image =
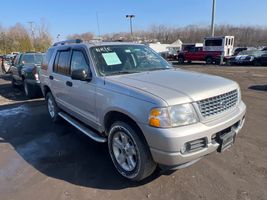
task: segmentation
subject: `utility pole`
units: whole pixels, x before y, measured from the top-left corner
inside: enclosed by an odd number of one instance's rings
[[[132,23],[132,18],[136,17],[134,16],[136,15],[125,15],[127,16],[125,17],[130,19],[130,27],[132,42],[133,40],[133,36]]]
[[[215,28],[215,21],[216,7],[216,0],[213,0],[212,10],[212,14],[211,27],[211,36],[213,37],[214,36]]]

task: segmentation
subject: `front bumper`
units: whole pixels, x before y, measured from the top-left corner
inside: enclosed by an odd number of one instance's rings
[[[155,162],[161,165],[167,166],[171,166],[175,167],[191,162],[217,150],[220,145],[212,140],[212,136],[217,133],[232,126],[238,122],[239,122],[239,126],[235,130],[236,133],[238,133],[242,127],[244,123],[245,119],[246,108],[245,104],[241,101],[237,108],[220,118],[210,122],[204,124],[200,122],[195,124],[181,127],[165,129],[161,128],[155,128],[148,125],[141,125],[141,128],[149,145],[152,156]],[[199,139],[204,137],[208,138],[207,139],[207,146],[204,148],[198,151],[190,153],[182,154],[181,150],[185,143],[191,141]]]

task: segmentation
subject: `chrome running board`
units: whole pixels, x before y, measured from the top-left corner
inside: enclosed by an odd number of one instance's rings
[[[97,142],[103,143],[107,141],[107,139],[98,135],[98,134],[87,128],[79,122],[67,114],[62,112],[59,112],[58,115],[68,122],[83,133],[92,139]]]

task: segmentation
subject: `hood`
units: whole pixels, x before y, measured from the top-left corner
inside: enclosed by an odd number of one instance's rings
[[[207,98],[228,92],[239,87],[235,82],[221,77],[199,73],[193,72],[177,69],[167,70],[155,71],[125,75],[113,76],[105,77],[110,81],[125,85],[140,90],[144,91],[160,98],[165,101],[169,105],[173,105],[185,103],[194,101],[198,101]]]

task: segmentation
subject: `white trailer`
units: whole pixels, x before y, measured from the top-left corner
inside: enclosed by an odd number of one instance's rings
[[[234,36],[221,36],[219,37],[208,37],[204,38],[204,43],[203,50],[206,51],[218,51],[222,52],[222,55],[225,56],[232,56],[234,52]]]

